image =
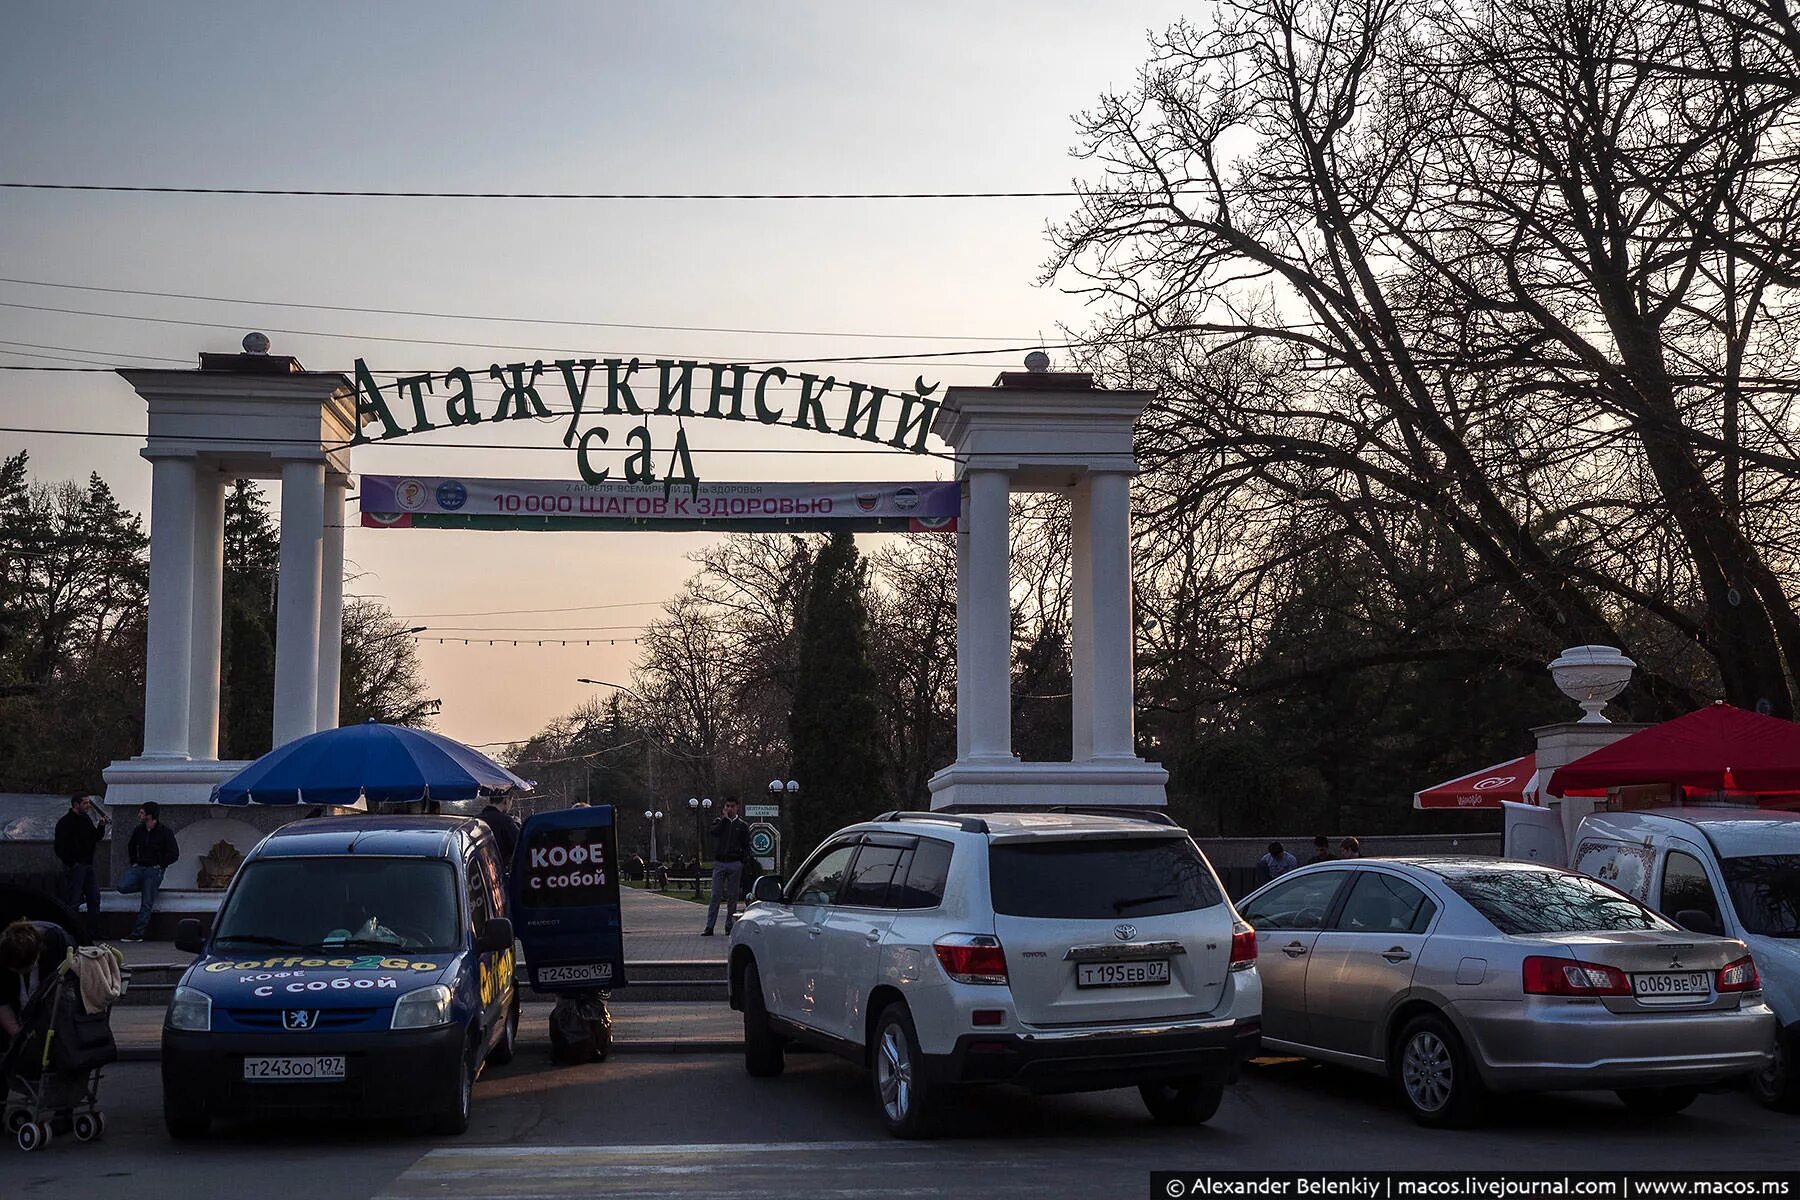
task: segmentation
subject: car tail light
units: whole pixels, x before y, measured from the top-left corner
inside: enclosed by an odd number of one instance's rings
[[[1247,969],[1255,966],[1257,957],[1257,946],[1255,929],[1240,921],[1234,928],[1231,940],[1229,966],[1233,970]]]
[[[1760,990],[1760,976],[1752,957],[1745,956],[1728,964],[1717,973],[1716,988],[1719,993],[1738,993]]]
[[[1005,1010],[998,1010],[979,1009],[974,1011],[971,1016],[972,1025],[978,1027],[1003,1025],[1005,1021]]]
[[[937,940],[934,944],[936,956],[947,976],[958,983],[1004,985],[1008,983],[1007,967],[1003,949],[998,939],[991,935],[973,934],[952,934]]]
[[[1529,995],[1573,996],[1589,997],[1631,995],[1631,990],[1624,973],[1612,966],[1583,962],[1557,956],[1527,956],[1523,963],[1523,991]]]

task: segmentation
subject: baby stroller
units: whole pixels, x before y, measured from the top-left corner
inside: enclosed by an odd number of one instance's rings
[[[105,1131],[105,1118],[97,1104],[102,1068],[118,1059],[110,1024],[110,1005],[95,1014],[87,1012],[72,954],[28,998],[20,1015],[21,1029],[0,1061],[0,1097],[4,1097],[4,1126],[25,1152],[45,1147],[57,1136],[72,1133],[79,1141],[92,1141]]]

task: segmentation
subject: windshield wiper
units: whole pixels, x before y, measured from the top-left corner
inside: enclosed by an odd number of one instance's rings
[[[1129,908],[1160,901],[1179,898],[1177,893],[1165,893],[1129,899],[1114,901],[1115,912],[1122,912]]]
[[[301,944],[287,939],[257,934],[219,934],[214,941],[262,945],[281,948],[305,949]]]
[[[409,947],[400,942],[362,938],[346,938],[348,939],[312,943],[304,948],[312,951],[355,950],[396,950],[419,949],[419,947]]]

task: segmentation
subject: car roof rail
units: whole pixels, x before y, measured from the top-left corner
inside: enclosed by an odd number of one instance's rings
[[[1116,805],[1053,804],[1021,806],[1017,805],[997,806],[984,810],[996,813],[1049,813],[1109,817],[1136,820],[1177,828],[1184,828],[1161,808]],[[930,815],[950,816],[947,812]],[[978,807],[972,811],[984,811]]]
[[[893,810],[872,819],[879,823],[902,821],[933,821],[956,825],[963,832],[987,835],[989,831],[987,823],[979,818],[940,812]]]

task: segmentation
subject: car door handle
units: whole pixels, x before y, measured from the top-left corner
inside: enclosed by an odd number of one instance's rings
[[[1396,963],[1407,960],[1412,957],[1410,953],[1402,947],[1396,946],[1383,953],[1381,957],[1391,963]]]
[[[1283,947],[1281,951],[1290,957],[1300,957],[1307,953],[1306,945],[1297,941],[1294,941]]]

